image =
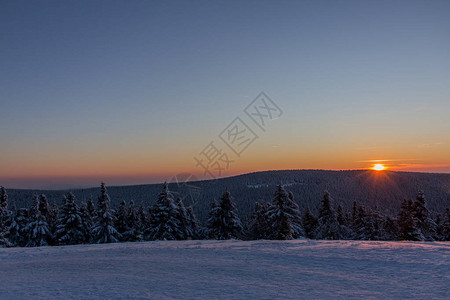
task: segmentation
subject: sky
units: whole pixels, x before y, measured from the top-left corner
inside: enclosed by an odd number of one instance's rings
[[[111,185],[151,183],[172,180],[178,173],[193,174],[192,178],[207,179],[257,171],[281,169],[365,169],[380,161],[392,170],[450,173],[450,1],[9,1],[1,0],[0,6],[0,184],[10,188],[43,188],[69,186],[96,186],[102,180]],[[269,106],[278,107],[261,128],[244,109],[261,106],[260,92],[264,92]],[[252,136],[251,143],[237,156],[228,138],[235,128]],[[216,151],[215,161],[211,160],[212,148]]]

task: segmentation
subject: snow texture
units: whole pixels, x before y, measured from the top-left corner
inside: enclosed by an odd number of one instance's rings
[[[432,299],[450,299],[450,242],[390,242],[368,241],[322,241],[302,240],[280,241],[200,241],[157,241],[151,242],[28,248],[0,248],[0,299],[199,299],[269,299],[278,298],[301,299],[342,298],[359,299],[395,299],[399,298]]]

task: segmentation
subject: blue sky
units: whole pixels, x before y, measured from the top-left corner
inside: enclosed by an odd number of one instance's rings
[[[239,160],[229,174],[264,169],[304,168],[347,169],[366,167],[358,161],[380,159],[403,161],[396,168],[449,172],[450,98],[450,1],[245,1],[81,1],[1,1],[0,6],[0,181],[7,186],[26,186],[59,183],[92,184],[104,179],[116,184],[162,181],[176,171],[196,172],[191,158],[222,130],[261,90],[270,95],[286,112]]]

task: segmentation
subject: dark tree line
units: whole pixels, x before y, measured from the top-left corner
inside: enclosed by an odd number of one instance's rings
[[[377,240],[450,241],[450,208],[433,218],[427,208],[423,192],[418,193],[415,200],[404,200],[396,217],[382,215],[378,208],[368,209],[354,201],[351,213],[344,211],[341,205],[335,206],[329,193],[325,192],[317,214],[312,213],[308,207],[301,213],[292,193],[286,192],[282,185],[278,185],[271,202],[261,201],[257,202],[253,213],[244,226],[238,216],[233,198],[227,188],[219,201],[213,200],[205,228],[200,224],[195,215],[192,207],[186,208],[180,198],[175,199],[165,183],[155,204],[147,209],[142,204],[137,208],[132,200],[128,204],[123,200],[115,210],[110,207],[110,199],[104,183],[102,183],[96,206],[92,199],[77,206],[75,196],[68,192],[59,208],[55,203],[49,204],[45,195],[35,196],[30,207],[9,210],[7,194],[3,186],[0,191],[0,247],[33,247],[51,245],[65,245],[99,243],[132,242],[157,240],[220,239],[268,239],[285,240],[301,238],[339,240],[337,239]]]

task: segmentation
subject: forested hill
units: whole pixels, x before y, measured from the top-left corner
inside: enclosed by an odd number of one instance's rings
[[[340,171],[310,170],[287,170],[283,171],[268,171],[252,173],[209,181],[198,181],[185,184],[169,183],[169,189],[183,198],[186,206],[193,205],[195,212],[200,220],[204,222],[213,199],[219,199],[227,187],[235,200],[239,215],[244,219],[250,214],[254,207],[254,203],[259,200],[271,200],[277,184],[281,182],[287,191],[291,191],[302,210],[308,205],[312,210],[316,210],[323,195],[324,190],[328,190],[335,203],[340,203],[349,211],[354,200],[358,201],[362,205],[370,207],[378,206],[381,212],[392,215],[396,214],[403,199],[415,198],[416,193],[419,189],[424,191],[428,207],[433,212],[443,212],[446,206],[450,206],[450,174],[403,172],[385,171],[381,172],[362,170]],[[117,206],[122,200],[129,201],[133,199],[138,206],[142,201],[147,206],[153,204],[162,188],[162,184],[107,187],[113,207]],[[46,194],[50,203],[55,202],[61,206],[63,196],[69,190],[27,190],[7,189],[11,206],[30,208],[34,194]],[[73,190],[78,202],[85,201],[92,197],[95,203],[99,192],[99,188]]]

